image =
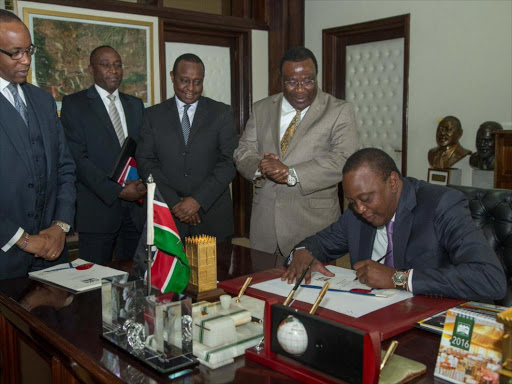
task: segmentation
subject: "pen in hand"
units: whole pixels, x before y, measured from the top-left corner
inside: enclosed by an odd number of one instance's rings
[[[387,256],[389,256],[391,254],[392,250],[391,250],[385,254],[385,255],[381,257],[375,262],[379,263],[383,260],[387,258]],[[357,275],[354,280],[354,281],[358,280],[358,279]]]
[[[299,287],[312,265],[315,260],[314,256],[304,271],[299,279],[296,279],[296,283],[294,287],[290,292],[288,296],[284,302],[283,305],[287,306],[290,302],[294,295],[296,291]]]

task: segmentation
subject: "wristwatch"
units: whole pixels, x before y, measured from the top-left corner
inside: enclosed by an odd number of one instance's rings
[[[405,290],[407,285],[408,275],[408,270],[397,270],[392,277],[392,280],[395,287],[397,289]]]
[[[70,225],[62,221],[52,221],[52,224],[58,226],[62,229],[63,232],[67,234],[70,230]]]
[[[297,175],[293,167],[289,167],[289,173],[287,181],[287,185],[290,186],[295,186],[297,183]]]

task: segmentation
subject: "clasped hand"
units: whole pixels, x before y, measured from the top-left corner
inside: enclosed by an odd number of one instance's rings
[[[267,178],[276,183],[281,184],[287,184],[287,179],[289,174],[288,167],[280,161],[278,156],[274,154],[264,152],[264,158],[259,162],[258,168],[263,178]]]
[[[66,233],[59,227],[55,225],[53,225],[42,231],[37,235],[30,235],[28,243],[23,250],[28,253],[32,254],[36,257],[44,258],[46,260],[51,261],[57,259],[63,251],[65,242]],[[23,236],[18,242],[19,245],[24,242]]]
[[[181,198],[181,201],[173,207],[171,211],[173,215],[183,222],[190,225],[195,225],[200,223],[201,221],[200,217],[198,213],[200,206],[198,202],[192,197]]]
[[[120,193],[118,198],[128,201],[137,201],[144,197],[147,191],[145,186],[140,179],[139,180],[127,181],[124,187]]]

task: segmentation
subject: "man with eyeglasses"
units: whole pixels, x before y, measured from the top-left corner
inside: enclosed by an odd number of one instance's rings
[[[63,98],[61,118],[72,154],[77,165],[77,207],[76,224],[79,235],[79,252],[81,258],[99,264],[105,264],[112,260],[112,255],[117,260],[125,260],[133,258],[141,232],[144,212],[138,201],[145,196],[146,190],[141,180],[127,182],[124,187],[111,180],[108,176],[117,161],[124,141],[129,137],[138,140],[144,112],[144,106],[141,99],[118,91],[123,78],[123,65],[120,55],[111,46],[101,46],[94,49],[90,55],[89,71],[95,83],[89,88]]]
[[[75,190],[75,165],[69,152],[62,127],[56,112],[56,102],[50,94],[26,82],[31,61],[36,48],[32,43],[28,29],[17,16],[8,11],[0,10],[0,177],[2,184],[0,191],[0,279],[7,279],[26,275],[30,271],[39,270],[67,261],[68,255],[65,246],[65,238],[74,218]]]
[[[157,186],[174,217],[177,228],[182,239],[189,236],[203,234],[216,237],[218,243],[230,243],[233,232],[233,210],[229,186],[236,173],[233,163],[233,152],[237,144],[237,138],[232,110],[230,106],[206,97],[202,96],[205,73],[204,62],[195,54],[187,53],[176,58],[170,75],[175,96],[148,109],[146,113],[140,141],[137,150],[136,157],[141,176],[146,179],[151,173]]]
[[[250,226],[250,247],[276,254],[276,265],[283,264],[284,258],[300,240],[315,233],[335,221],[341,215],[338,194],[338,185],[342,178],[342,169],[346,160],[358,147],[353,107],[349,103],[335,98],[321,91],[317,83],[317,62],[313,53],[305,47],[293,47],[282,57],[280,66],[283,92],[269,97],[254,104],[252,114],[247,123],[234,157],[238,171],[255,185]]]

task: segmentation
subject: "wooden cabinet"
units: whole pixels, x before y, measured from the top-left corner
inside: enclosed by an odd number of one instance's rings
[[[495,178],[495,188],[512,189],[512,130],[495,131]]]

